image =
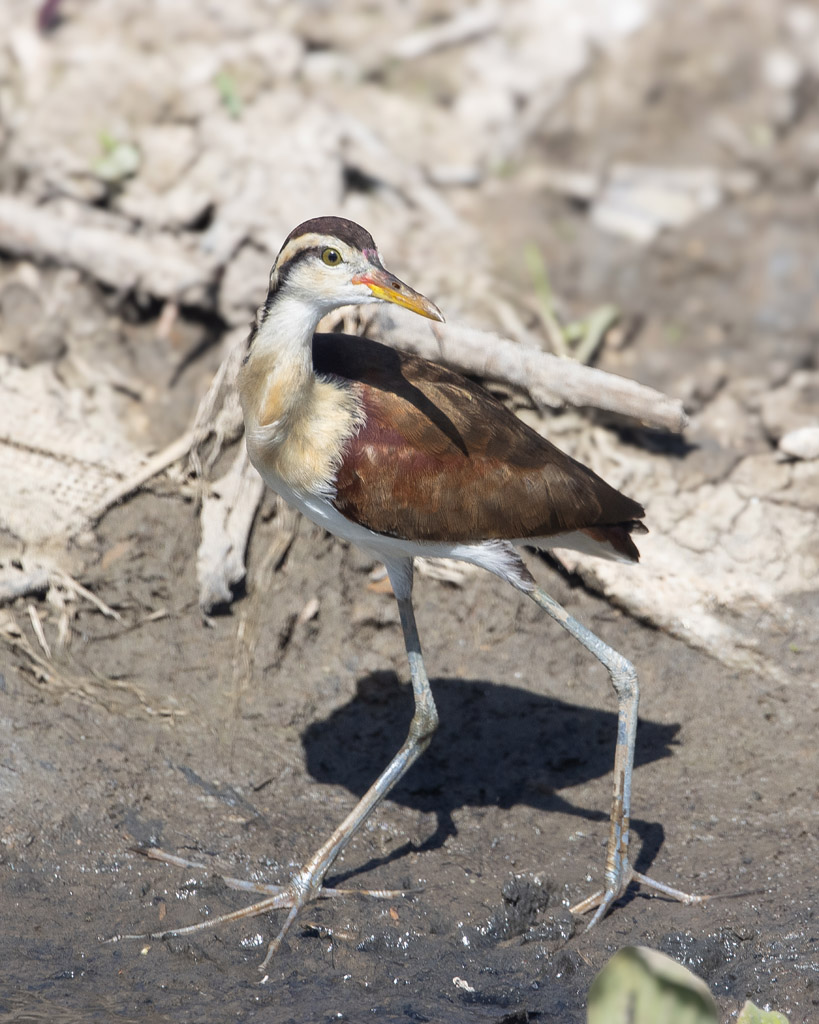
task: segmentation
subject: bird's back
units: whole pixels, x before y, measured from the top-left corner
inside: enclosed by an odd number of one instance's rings
[[[532,430],[479,385],[442,366],[366,339],[338,334],[314,336],[313,359],[315,371],[356,392],[364,413],[363,425],[346,444],[337,477],[335,505],[348,518],[380,534],[419,541],[476,542],[501,539],[541,541],[581,531],[593,542],[602,540],[624,559],[635,561],[640,557],[629,533],[642,528],[643,506],[622,494]]]

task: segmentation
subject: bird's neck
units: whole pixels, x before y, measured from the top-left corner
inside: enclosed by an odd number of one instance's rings
[[[246,420],[264,426],[277,420],[282,421],[306,402],[315,383],[312,359],[312,339],[322,313],[315,305],[285,293],[271,293],[261,313],[239,381],[240,393]]]
[[[359,428],[364,419],[361,404],[354,388],[315,375],[312,359],[312,339],[321,314],[315,307],[288,297],[268,299],[253,336],[247,357],[240,371],[238,383],[246,430],[247,449],[252,462],[271,488],[281,493],[283,487],[291,495],[331,495],[346,442]]]
[[[324,311],[311,302],[285,292],[275,292],[268,295],[252,345],[251,357],[265,360],[273,366],[290,367],[298,366],[307,375],[312,376],[312,339]]]

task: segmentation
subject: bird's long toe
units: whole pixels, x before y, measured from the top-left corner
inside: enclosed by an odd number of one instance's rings
[[[638,883],[686,905],[702,904],[708,900],[710,896],[687,893],[634,870],[629,863],[625,861],[617,879],[578,903],[570,907],[570,913],[579,916],[594,911],[593,915],[589,921],[586,930],[591,929],[605,916],[616,901],[623,896],[631,883]]]

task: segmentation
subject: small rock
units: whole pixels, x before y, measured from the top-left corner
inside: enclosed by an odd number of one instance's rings
[[[783,21],[792,37],[798,40],[809,40],[819,32],[819,15],[812,7],[805,3],[796,3],[788,6],[784,14]]]
[[[313,620],[318,616],[320,609],[320,602],[318,598],[314,596],[308,600],[299,613],[296,619],[296,625],[303,625]]]
[[[819,459],[819,422],[815,425],[805,426],[788,432],[780,439],[778,447],[780,452],[793,458],[806,461]]]
[[[775,90],[785,92],[791,92],[797,88],[802,78],[804,71],[803,66],[795,54],[782,48],[773,48],[763,57],[762,72],[766,85]]]

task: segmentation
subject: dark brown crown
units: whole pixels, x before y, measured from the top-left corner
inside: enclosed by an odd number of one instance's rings
[[[283,243],[282,249],[291,241],[307,234],[317,234],[334,237],[361,251],[377,249],[371,234],[358,224],[348,219],[332,216],[328,216],[310,219],[300,224],[292,230]]]

